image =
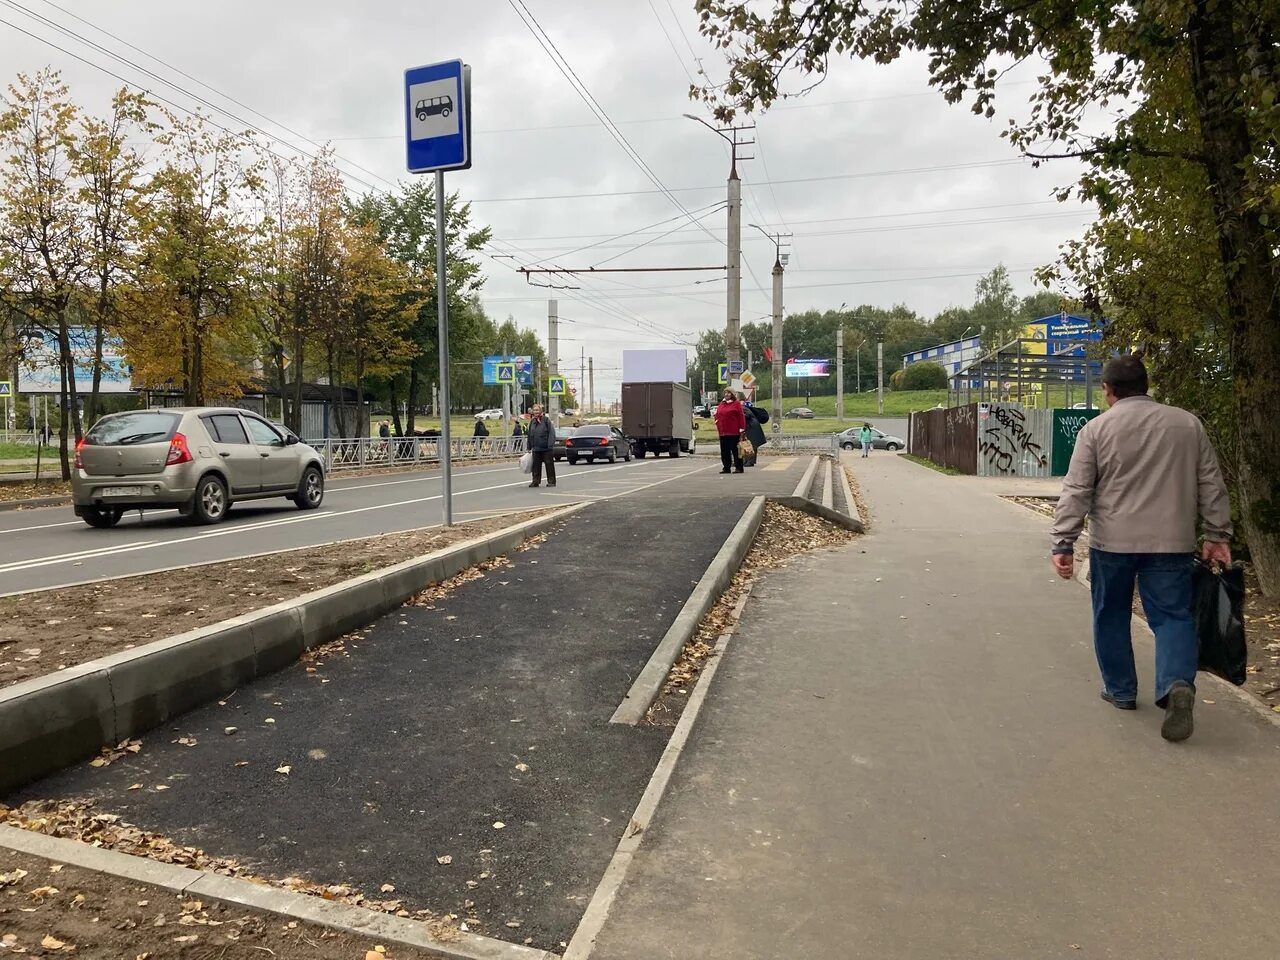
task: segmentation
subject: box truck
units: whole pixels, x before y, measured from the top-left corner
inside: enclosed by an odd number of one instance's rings
[[[636,382],[622,384],[622,431],[631,443],[635,455],[641,459],[651,452],[655,456],[665,453],[674,458],[693,451],[696,443],[693,426],[691,389],[684,384],[672,382]]]

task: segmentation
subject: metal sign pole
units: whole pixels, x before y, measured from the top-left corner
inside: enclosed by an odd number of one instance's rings
[[[450,407],[449,387],[450,383],[448,341],[447,260],[446,235],[446,209],[443,171],[438,169],[435,173],[435,191],[437,262],[436,274],[438,305],[438,338],[440,377],[441,449],[440,457],[443,491],[443,520],[445,527],[453,524],[452,498]]]

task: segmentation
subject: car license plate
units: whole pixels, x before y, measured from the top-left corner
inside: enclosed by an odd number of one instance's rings
[[[106,487],[102,489],[101,495],[105,497],[114,497],[137,496],[141,495],[141,488],[137,486],[119,486],[115,487]]]

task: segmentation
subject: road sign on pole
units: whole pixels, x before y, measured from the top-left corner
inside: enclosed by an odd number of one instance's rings
[[[729,363],[729,372],[732,374],[741,374],[745,368],[745,363],[741,360],[731,360]]]
[[[439,389],[441,424],[440,441],[437,447],[440,453],[444,526],[451,526],[453,521],[449,385],[447,259],[445,171],[470,168],[470,68],[459,59],[409,69],[404,72],[404,110],[406,134],[406,163],[409,173],[435,173],[434,203],[436,224],[438,345],[440,377]]]
[[[471,164],[470,151],[470,69],[459,59],[405,70],[404,90],[406,135],[406,163],[409,173],[422,173],[469,168]]]
[[[0,397],[12,397],[13,395],[11,381],[0,381]]]
[[[729,383],[729,363],[719,363],[717,370],[717,382],[721,385],[725,385]]]
[[[567,395],[568,391],[566,387],[566,383],[565,378],[554,376],[549,378],[548,383],[548,395],[560,397]]]
[[[501,385],[514,385],[516,382],[516,368],[514,362],[499,362],[496,367],[496,375],[497,383]]]

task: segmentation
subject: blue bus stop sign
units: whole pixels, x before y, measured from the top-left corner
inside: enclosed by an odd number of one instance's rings
[[[454,60],[405,70],[405,86],[406,162],[409,173],[426,173],[441,170],[467,169],[471,166],[470,149],[470,69],[460,60]]]

